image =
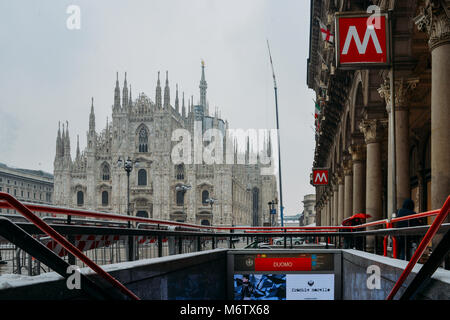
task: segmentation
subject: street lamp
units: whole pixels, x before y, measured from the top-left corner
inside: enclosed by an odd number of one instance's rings
[[[205,200],[205,204],[206,203],[211,205],[211,210],[213,205],[217,200],[217,199],[212,198],[208,198]]]
[[[136,160],[131,160],[129,156],[126,161],[124,161],[119,157],[117,164],[118,168],[122,168],[126,171],[127,175],[127,215],[130,216],[130,183],[129,185],[130,174],[133,169],[133,166],[138,167],[139,167],[139,162]],[[128,260],[130,261],[134,260],[134,253],[133,255],[134,250],[134,246],[133,237],[129,235],[128,240]],[[128,228],[131,228],[131,222],[132,221],[128,220]]]
[[[130,187],[129,182],[130,174],[133,169],[133,166],[138,167],[139,167],[139,162],[136,160],[131,160],[129,156],[126,161],[124,161],[119,157],[117,164],[118,168],[122,168],[126,171],[127,175],[127,215],[130,216]],[[128,222],[128,226],[130,229],[131,225],[130,221],[128,221]]]
[[[205,198],[205,203],[210,204],[211,208],[211,214],[213,210],[213,208],[214,203],[218,202],[217,201],[217,199],[211,197],[206,199]],[[222,219],[222,215],[221,218],[221,223],[223,222]]]
[[[276,213],[275,205],[278,204],[274,201],[269,201],[271,202],[268,202],[269,209],[270,225],[273,226],[273,222],[274,218],[273,218]]]
[[[185,210],[185,202],[184,195],[186,192],[186,191],[191,189],[192,187],[191,185],[187,185],[184,184],[176,186],[175,190],[178,191],[182,191],[183,193],[183,214],[186,212],[184,212]]]

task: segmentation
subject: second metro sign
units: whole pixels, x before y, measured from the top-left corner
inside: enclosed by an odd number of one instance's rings
[[[390,66],[391,60],[391,33],[390,22],[388,13],[369,14],[365,13],[337,13],[335,22],[336,38],[336,63],[338,68],[345,69],[355,69],[375,67],[386,67]]]

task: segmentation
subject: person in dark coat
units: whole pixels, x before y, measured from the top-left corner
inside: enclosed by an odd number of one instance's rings
[[[360,236],[355,236],[357,237],[353,237],[353,244],[355,248],[355,249],[359,250],[364,251],[364,238]],[[356,218],[352,220],[352,226],[355,226],[360,225],[365,223],[365,219],[357,218]],[[358,231],[365,231],[365,228],[359,228],[355,230]]]
[[[398,251],[398,258],[404,260],[408,260],[407,253],[410,247],[410,243],[411,241],[410,237],[406,236],[399,236],[397,241]],[[409,199],[405,199],[403,203],[402,208],[398,210],[396,218],[412,215],[417,213],[414,210],[414,204],[413,200]],[[414,221],[418,219],[414,219],[412,220],[407,220],[396,222],[395,225],[396,228],[403,228],[407,227],[420,225],[421,222]]]

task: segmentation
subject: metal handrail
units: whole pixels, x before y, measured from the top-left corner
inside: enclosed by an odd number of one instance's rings
[[[72,244],[60,234],[41,219],[35,215],[32,211],[8,193],[0,192],[0,199],[8,202],[12,207],[23,215],[31,222],[57,242],[69,252],[78,258],[103,278],[121,291],[126,295],[134,300],[141,300],[136,295],[99,266],[94,262],[88,258],[85,254]]]
[[[441,225],[447,217],[450,210],[450,196],[448,196],[444,204],[440,210],[438,215],[434,220],[428,231],[417,248],[409,262],[389,294],[386,300],[392,300],[397,292],[408,276],[415,265],[422,255],[424,251],[437,232]]]
[[[38,205],[34,203],[28,203],[24,202],[23,204],[31,211],[52,213],[55,214],[61,214],[73,216],[94,217],[92,218],[109,219],[127,221],[165,225],[202,229],[227,230],[283,230],[289,231],[290,230],[350,230],[364,228],[385,224],[389,222],[394,223],[401,221],[433,216],[437,215],[440,210],[433,210],[402,217],[394,218],[389,221],[388,219],[384,219],[370,222],[354,226],[306,226],[274,227],[247,227],[243,226],[237,227],[230,227],[208,226],[184,223],[165,220],[147,218],[123,215],[119,214],[93,211],[78,209],[58,207],[49,205]],[[13,209],[8,203],[0,200],[0,208]]]

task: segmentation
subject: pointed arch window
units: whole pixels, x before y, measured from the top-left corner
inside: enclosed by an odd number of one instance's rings
[[[138,186],[146,186],[147,184],[147,173],[145,169],[140,169],[138,172]]]
[[[109,195],[107,191],[103,191],[102,194],[102,206],[108,206],[109,202]]]
[[[107,181],[110,180],[110,168],[108,164],[106,163],[105,162],[102,166],[102,179],[103,181]]]
[[[209,192],[208,190],[204,190],[203,192],[202,190],[202,204],[206,205],[209,203],[205,200],[209,199]]]
[[[185,191],[181,190],[179,190],[178,192],[177,190],[176,196],[176,200],[177,206],[183,206],[184,204],[184,197]]]
[[[184,164],[179,164],[175,167],[176,175],[176,179],[179,180],[184,180]]]
[[[83,191],[78,191],[77,194],[77,205],[79,206],[83,206],[84,204],[84,195]]]
[[[142,127],[139,132],[139,146],[138,148],[139,152],[143,153],[148,152],[148,132],[146,128],[144,127]]]

